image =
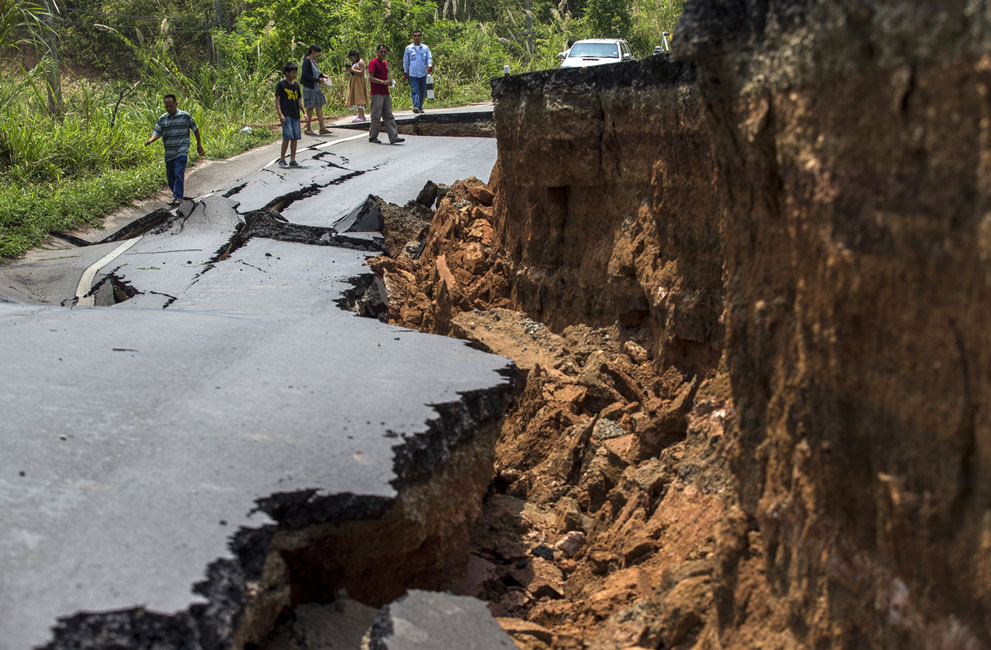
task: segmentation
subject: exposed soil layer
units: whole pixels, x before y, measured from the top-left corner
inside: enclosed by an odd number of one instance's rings
[[[500,157],[490,188],[472,178],[452,186],[441,202],[417,260],[400,249],[370,262],[387,287],[392,322],[468,338],[486,349],[511,357],[524,373],[520,390],[507,412],[496,452],[496,477],[473,537],[474,552],[466,574],[448,585],[457,592],[487,597],[495,614],[522,647],[625,647],[639,643],[672,647],[692,643],[711,609],[717,527],[732,503],[731,476],[717,452],[733,407],[718,365],[721,349],[722,274],[714,166],[690,67],[657,59],[633,66],[614,66],[610,76],[580,70],[507,79],[495,88]],[[670,158],[655,162],[657,150],[672,151]]]
[[[868,9],[836,2],[733,5],[689,4],[678,41],[699,67],[655,57],[637,63],[498,79],[493,84],[500,159],[489,187],[472,178],[452,186],[437,210],[418,256],[397,249],[371,262],[387,289],[391,322],[462,337],[514,360],[524,375],[497,442],[496,475],[475,533],[467,573],[448,585],[461,593],[482,595],[521,648],[919,647],[977,650],[991,646],[991,512],[989,412],[991,351],[982,334],[991,304],[987,213],[988,95],[991,90],[988,20],[941,19],[931,25],[897,1]],[[929,30],[966,41],[940,52]]]
[[[697,345],[717,347],[691,356],[677,355],[678,363],[661,362],[650,349],[653,334],[643,318],[636,326],[573,324],[558,332],[504,305],[513,305],[513,280],[522,276],[493,243],[494,194],[478,180],[454,183],[440,203],[417,260],[410,257],[408,244],[370,261],[387,288],[389,318],[396,323],[468,338],[484,349],[512,358],[521,371],[522,385],[506,414],[496,450],[495,477],[472,540],[473,552],[464,575],[455,575],[446,587],[458,593],[486,598],[503,625],[523,648],[581,647],[590,643],[620,648],[646,640],[673,645],[695,637],[712,600],[702,589],[711,579],[717,525],[727,510],[729,472],[716,451],[733,408],[716,367],[718,342],[710,337]],[[691,620],[660,622],[653,610],[665,608],[664,601]],[[618,248],[625,244],[631,224],[617,224]],[[667,594],[685,579],[697,587]],[[700,360],[713,359],[714,365],[700,372]],[[663,594],[654,593],[662,582],[670,586]],[[591,273],[587,285],[603,281]]]
[[[991,58],[991,21],[986,6],[955,0],[924,7],[892,0],[868,3],[793,1],[739,4],[735,14],[714,3],[691,3],[679,28],[680,53],[699,62],[700,88],[720,170],[725,229],[727,364],[740,419],[732,434],[732,467],[741,487],[741,506],[762,540],[761,555],[781,631],[808,647],[982,648],[991,645],[991,415],[991,349],[985,328],[991,313],[989,189]],[[727,582],[731,607],[720,614],[720,627],[731,641],[740,621],[758,624],[748,612],[745,584]],[[747,565],[743,557],[725,566],[729,580]]]
[[[396,483],[407,483],[392,505],[364,521],[340,521],[300,527],[289,510],[280,514],[298,525],[273,533],[261,579],[249,585],[252,597],[235,647],[263,640],[274,628],[278,616],[300,616],[311,603],[321,603],[345,595],[366,606],[382,607],[412,588],[440,588],[441,577],[459,569],[467,562],[469,532],[480,511],[479,495],[484,491],[492,461],[492,452],[498,419],[479,423],[467,441],[447,449],[428,439],[397,454],[397,466],[416,465],[421,476],[407,474]],[[477,415],[456,407],[443,413],[437,430],[452,420],[473,422]],[[313,517],[312,511],[320,508],[315,499],[301,499],[295,516]],[[460,501],[446,498],[453,493],[465,496]],[[500,407],[495,406],[482,415],[487,418]],[[289,607],[302,605],[301,610],[290,613]],[[341,597],[341,606],[353,602]]]

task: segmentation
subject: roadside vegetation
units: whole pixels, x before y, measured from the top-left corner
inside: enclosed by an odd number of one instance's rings
[[[354,47],[369,61],[378,42],[390,46],[390,70],[401,72],[401,54],[413,28],[421,29],[435,59],[435,108],[489,99],[489,79],[502,74],[507,64],[514,73],[556,67],[558,54],[573,40],[589,37],[626,37],[638,57],[650,54],[664,31],[673,32],[684,0],[531,0],[528,12],[525,0],[183,0],[63,0],[0,0],[0,258],[17,257],[52,234],[98,220],[116,208],[161,189],[166,184],[160,146],[142,147],[162,109],[162,97],[169,92],[178,95],[180,108],[191,113],[200,127],[208,158],[225,158],[276,138],[272,91],[284,62],[301,60],[310,42],[324,48],[320,66],[333,80],[325,113],[345,115],[346,53]],[[399,91],[394,99],[397,110],[410,107],[409,93]]]

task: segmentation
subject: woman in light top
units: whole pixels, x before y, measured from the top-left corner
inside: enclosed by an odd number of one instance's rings
[[[346,97],[346,104],[350,106],[358,111],[358,115],[352,122],[362,122],[366,120],[364,112],[365,107],[369,104],[369,97],[365,79],[366,64],[361,58],[357,50],[352,49],[348,54],[352,64],[349,69],[350,79]]]

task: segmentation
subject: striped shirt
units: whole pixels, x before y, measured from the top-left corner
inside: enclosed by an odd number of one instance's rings
[[[198,127],[190,114],[177,108],[175,115],[171,115],[167,112],[159,117],[153,131],[154,134],[162,138],[164,146],[165,160],[170,161],[181,155],[188,156],[190,143],[189,130],[197,131]]]

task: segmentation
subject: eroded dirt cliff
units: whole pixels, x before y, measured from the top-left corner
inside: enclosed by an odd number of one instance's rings
[[[735,14],[712,3],[690,3],[680,29],[681,55],[697,60],[725,208],[726,358],[739,418],[733,429],[730,457],[750,526],[739,528],[739,545],[756,532],[782,632],[809,647],[981,648],[991,644],[991,432],[989,421],[991,352],[984,325],[991,314],[989,262],[989,112],[991,17],[987,4],[951,1],[925,5],[888,0],[880,2],[799,1],[737,4]],[[720,629],[730,632],[736,620],[749,619],[744,590],[731,579],[747,561],[741,556],[725,566],[731,607],[720,615]]]
[[[497,443],[496,472],[466,574],[449,586],[485,598],[521,647],[648,647],[985,648],[991,646],[991,511],[989,402],[991,355],[982,324],[991,316],[988,193],[991,9],[962,1],[924,7],[903,3],[791,2],[688,3],[676,42],[684,64],[656,57],[634,64],[529,75],[494,81],[499,162],[488,187],[472,178],[449,189],[422,241],[373,263],[388,290],[390,320],[434,332],[457,334],[515,360],[524,376]]]
[[[522,385],[506,416],[496,451],[496,476],[473,540],[474,553],[465,576],[456,576],[449,588],[488,599],[494,612],[523,648],[692,644],[712,608],[711,584],[719,525],[736,498],[731,476],[717,449],[734,411],[725,374],[721,371],[723,288],[716,173],[692,66],[656,59],[608,70],[537,74],[503,80],[494,87],[500,158],[489,187],[472,178],[449,187],[420,245],[392,246],[392,255],[371,262],[387,288],[392,322],[472,339],[485,348],[510,357],[523,371]]]

